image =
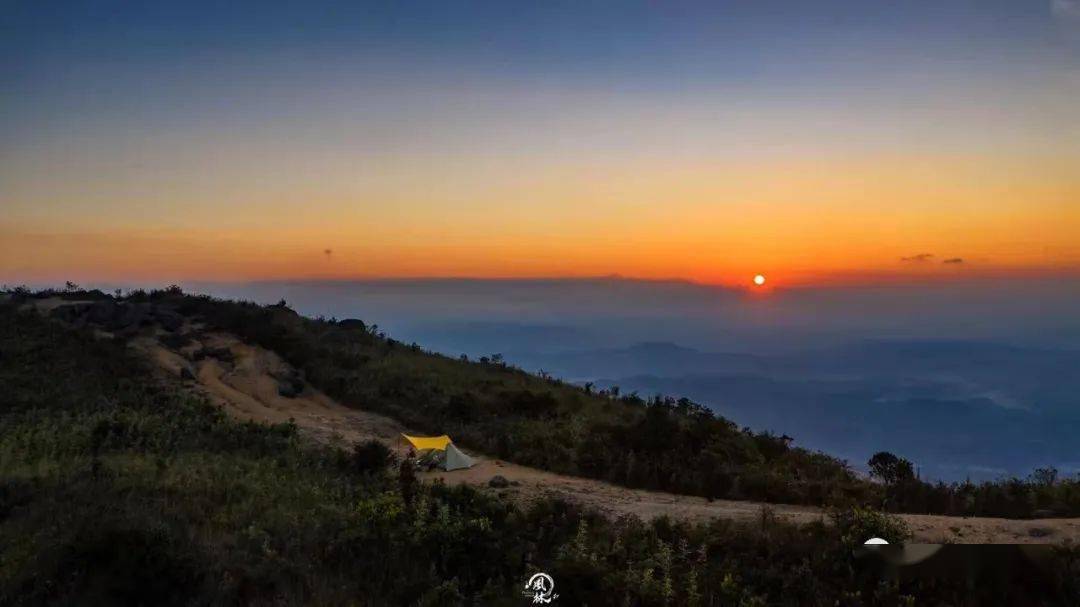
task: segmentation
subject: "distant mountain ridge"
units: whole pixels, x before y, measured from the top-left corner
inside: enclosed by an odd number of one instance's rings
[[[775,356],[706,353],[672,344],[638,344],[629,348],[571,353],[559,361],[543,360],[550,368],[603,388],[615,386],[647,396],[658,393],[688,396],[709,406],[718,413],[753,428],[798,436],[804,444],[859,462],[880,448],[895,450],[925,463],[924,470],[931,479],[996,478],[1050,464],[1069,471],[1080,470],[1080,457],[1073,446],[1080,429],[1080,363],[1079,351],[1032,348],[986,342],[868,339],[840,347]]]
[[[537,354],[507,354],[510,360],[518,361],[529,369],[540,368],[570,380],[591,379],[621,375],[653,374],[662,376],[721,372],[727,374],[760,374],[768,372],[767,358],[755,355],[707,352],[669,342],[640,342],[625,348],[605,348],[590,350],[565,351]]]

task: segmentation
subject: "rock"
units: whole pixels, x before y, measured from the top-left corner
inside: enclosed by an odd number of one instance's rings
[[[180,378],[183,380],[194,380],[195,377],[189,368],[183,365],[180,370]]]
[[[356,319],[344,319],[337,322],[338,326],[345,329],[350,329],[354,330],[367,331],[367,326],[362,320]]]
[[[489,480],[488,485],[494,488],[504,488],[510,485],[509,481],[504,477],[500,475],[495,475]]]
[[[510,485],[513,486],[520,486],[521,483],[519,481],[515,480],[514,481],[510,481]]]
[[[295,398],[301,395],[303,391],[303,385],[292,382],[279,382],[278,389],[279,396],[280,395],[287,398]]]
[[[300,377],[294,374],[280,374],[275,376],[278,382],[278,394],[287,398],[294,398],[300,395],[304,389],[304,382]]]

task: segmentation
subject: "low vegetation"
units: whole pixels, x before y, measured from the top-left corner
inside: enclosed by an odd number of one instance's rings
[[[1053,584],[1000,578],[983,580],[971,591],[965,583],[879,582],[878,572],[853,558],[851,547],[863,533],[901,537],[906,531],[890,517],[859,510],[838,512],[834,524],[817,524],[799,529],[777,522],[766,509],[757,525],[745,527],[722,521],[702,526],[625,518],[613,522],[558,501],[541,501],[525,511],[471,489],[421,485],[378,444],[361,445],[350,451],[305,442],[291,425],[270,426],[236,422],[174,382],[155,380],[119,339],[103,339],[0,303],[0,586],[0,605],[254,605],[281,604],[448,605],[521,605],[524,580],[537,570],[553,575],[564,604],[619,605],[894,605],[990,602],[1077,604],[1075,555],[1063,553]]]

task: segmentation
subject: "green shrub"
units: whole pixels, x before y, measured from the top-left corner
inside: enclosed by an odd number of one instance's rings
[[[892,544],[899,544],[911,538],[911,532],[906,523],[897,517],[877,511],[857,507],[852,509],[842,510],[837,510],[831,513],[831,518],[844,544],[852,546],[862,544],[867,540],[873,537],[881,538]]]

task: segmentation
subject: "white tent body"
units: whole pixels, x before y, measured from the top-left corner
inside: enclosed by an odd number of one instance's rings
[[[441,463],[444,470],[449,471],[471,467],[476,464],[473,459],[462,452],[451,443],[446,446],[445,455]]]

